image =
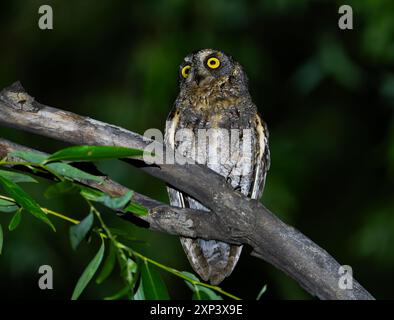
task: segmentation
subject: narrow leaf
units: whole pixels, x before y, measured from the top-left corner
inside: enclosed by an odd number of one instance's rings
[[[3,199],[0,198],[0,212],[4,212],[7,213],[16,211],[19,207],[15,204],[15,202],[10,201]]]
[[[91,228],[93,224],[94,219],[94,215],[91,211],[79,224],[71,226],[70,229],[70,240],[73,250],[76,250],[79,245],[83,239],[84,239]]]
[[[124,158],[129,157],[142,156],[144,152],[143,150],[134,149],[122,147],[112,146],[73,146],[58,151],[47,158],[46,162],[58,161],[62,160],[73,161],[90,161],[108,159]]]
[[[112,272],[115,266],[116,260],[116,250],[114,246],[115,245],[110,244],[109,254],[104,262],[104,264],[101,271],[96,280],[96,283],[99,284],[103,283],[109,276]]]
[[[134,277],[134,273],[136,273],[137,269],[137,265],[133,260],[129,258],[125,255],[121,255],[119,258],[119,262],[121,270],[121,275],[126,283],[127,283],[129,287],[132,287],[134,282],[133,283]]]
[[[130,200],[133,194],[133,192],[132,191],[128,191],[123,195],[119,197],[111,197],[108,195],[104,195],[99,201],[103,203],[106,206],[112,209],[116,209],[121,208],[127,204]]]
[[[82,186],[79,186],[81,191],[80,192],[81,195],[87,199],[92,201],[96,201],[97,202],[105,193],[101,191],[94,189]]]
[[[73,179],[82,179],[91,180],[99,182],[102,182],[102,178],[93,175],[83,171],[65,163],[52,163],[45,165],[50,169],[60,175]],[[8,154],[11,156],[17,157],[22,159],[28,162],[39,164],[43,164],[47,158],[46,155],[34,152],[24,151],[15,151]]]
[[[11,232],[12,231],[17,228],[21,220],[22,207],[20,209],[16,211],[16,212],[13,216],[8,226],[8,228]]]
[[[192,300],[222,300],[220,299],[212,299],[210,295],[209,295],[205,292],[198,289],[194,291],[192,296]]]
[[[15,203],[11,201],[4,199],[0,198],[0,206],[10,206],[15,205]]]
[[[8,154],[8,156],[16,157],[24,160],[28,162],[40,164],[40,163],[44,162],[47,157],[47,156],[41,153],[34,152],[28,151],[13,151]]]
[[[10,205],[12,206],[0,206],[0,212],[8,213],[12,212],[16,212],[14,211],[18,210],[19,207],[15,205]]]
[[[143,289],[142,278],[139,285],[139,286],[137,290],[134,295],[133,300],[146,300],[145,295]]]
[[[51,222],[41,208],[34,199],[29,196],[23,189],[13,182],[5,178],[0,176],[0,183],[8,194],[23,208],[39,219],[46,223],[55,231],[55,228]]]
[[[185,280],[185,282],[189,288],[193,291],[193,300],[223,300],[223,298],[219,295],[215,293],[212,289],[196,284],[190,283],[189,281]],[[193,280],[198,281],[200,282],[199,278],[193,274],[185,271],[181,273]]]
[[[143,285],[143,289],[145,296],[147,300],[169,300],[169,295],[166,286],[163,281],[159,273],[145,260],[144,260],[141,266],[141,280]]]
[[[133,191],[129,191],[127,192],[123,195],[119,197],[112,197],[109,195],[103,192],[89,188],[83,187],[81,187],[81,195],[87,199],[92,201],[99,202],[112,209],[116,209],[124,207],[130,200],[133,194]]]
[[[1,176],[7,179],[16,183],[25,182],[33,182],[37,183],[37,180],[28,175],[12,171],[4,170],[0,170],[0,176]]]
[[[212,289],[200,285],[196,285],[196,292],[198,291],[202,300],[223,300],[223,298],[219,295],[215,293]]]
[[[130,290],[127,286],[123,288],[118,292],[111,296],[105,297],[104,300],[118,300],[128,295]]]
[[[128,269],[130,273],[136,273],[138,268],[138,266],[136,262],[129,258],[127,260],[127,269]]]
[[[131,202],[125,209],[126,212],[130,212],[137,215],[142,216],[144,216],[148,214],[149,213],[148,209],[137,203],[133,202]]]
[[[260,291],[257,297],[256,296],[256,300],[260,300],[261,296],[266,292],[267,286],[268,285],[264,285]]]
[[[101,247],[95,256],[88,265],[82,274],[77,283],[71,298],[73,300],[77,300],[78,298],[91,280],[96,272],[103,258],[105,247],[105,245],[103,239],[102,240]]]
[[[74,167],[68,164],[64,163],[59,163],[55,162],[57,163],[51,163],[46,165],[48,168],[61,175],[72,179],[78,179],[91,180],[99,182],[102,182],[103,180],[102,178],[88,173]]]
[[[2,252],[3,242],[3,231],[1,223],[0,226],[0,256]]]

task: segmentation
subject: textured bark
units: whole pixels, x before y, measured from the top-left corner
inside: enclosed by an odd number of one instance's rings
[[[128,220],[150,229],[176,235],[183,235],[189,237],[195,237],[199,234],[203,233],[207,239],[214,237],[216,230],[210,227],[216,223],[215,216],[203,211],[184,208],[173,207],[133,191],[132,201],[141,205],[148,209],[148,215],[136,217],[129,212],[125,212],[122,210],[116,210],[117,215],[126,220]],[[102,191],[114,197],[119,197],[130,191],[128,188],[112,180],[107,176],[100,176],[104,182],[100,183],[92,180],[78,179],[76,181],[83,185]],[[27,147],[17,144],[0,137],[0,158],[10,161],[24,162],[24,160],[15,156],[8,155],[12,152],[17,151],[28,151],[42,154],[46,156],[49,154]],[[45,175],[44,178],[55,178],[50,175]]]
[[[233,190],[223,178],[206,167],[194,164],[178,165],[149,165],[139,161],[128,161],[149,174],[160,179],[195,198],[211,210],[208,214],[192,210],[182,209],[159,205],[151,209],[150,214],[143,219],[149,223],[152,229],[185,236],[219,240],[237,244],[249,244],[253,249],[253,255],[270,263],[280,269],[293,278],[309,293],[321,299],[374,299],[355,279],[351,290],[340,289],[338,285],[340,264],[323,249],[297,230],[283,222],[256,200],[252,200]],[[137,134],[115,126],[86,117],[40,104],[25,91],[18,82],[0,92],[0,123],[18,129],[24,130],[73,144],[84,145],[112,145],[143,149],[151,142]],[[158,204],[156,200],[148,200]],[[117,188],[112,183],[111,188]]]

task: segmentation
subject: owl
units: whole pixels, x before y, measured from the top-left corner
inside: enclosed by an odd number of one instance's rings
[[[218,50],[204,49],[186,56],[179,67],[179,94],[167,119],[165,131],[165,145],[186,157],[208,167],[225,178],[228,183],[237,191],[253,199],[260,199],[264,188],[266,175],[270,164],[270,156],[268,144],[268,130],[251,98],[248,87],[248,79],[241,65],[228,55]],[[221,241],[181,237],[180,241],[192,267],[202,279],[216,285],[231,274],[241,254],[242,246],[229,244]],[[195,199],[171,186],[167,186],[170,204],[174,206],[210,211]]]

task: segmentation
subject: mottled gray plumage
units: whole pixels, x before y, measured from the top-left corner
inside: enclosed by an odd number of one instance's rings
[[[195,140],[199,134],[197,129],[221,129],[225,130],[238,129],[250,129],[251,155],[250,162],[240,158],[242,153],[238,145],[229,144],[231,158],[224,156],[219,152],[220,161],[212,163],[207,159],[198,159],[203,163],[226,178],[233,188],[254,199],[259,199],[263,191],[266,175],[269,165],[268,132],[251,99],[248,89],[247,78],[240,64],[222,52],[210,49],[205,49],[189,55],[184,60],[180,67],[180,91],[173,108],[167,120],[165,136],[165,144],[190,158],[197,159],[199,154],[194,153],[197,147]],[[181,237],[181,242],[191,264],[203,280],[216,284],[220,283],[225,277],[230,275],[239,258],[242,247],[214,240],[193,239]],[[171,205],[198,209],[207,210],[202,204],[189,196],[169,186],[168,191]],[[193,135],[176,140],[176,133],[180,130],[185,128],[191,130]],[[219,143],[213,145],[208,143],[205,149],[212,148],[217,148],[222,151],[226,146]],[[210,68],[211,58],[219,60],[220,67]],[[187,150],[181,145],[188,141],[192,147]],[[247,140],[247,136],[241,136],[240,145]]]

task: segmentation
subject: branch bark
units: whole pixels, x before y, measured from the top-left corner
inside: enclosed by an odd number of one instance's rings
[[[149,222],[154,229],[175,234],[184,235],[191,230],[194,237],[221,240],[226,242],[250,245],[253,249],[252,255],[269,262],[293,278],[309,293],[321,299],[373,299],[372,295],[365,290],[357,281],[353,279],[353,290],[344,290],[339,288],[339,263],[323,249],[297,230],[283,222],[257,201],[248,198],[233,190],[222,177],[206,167],[194,164],[181,165],[177,164],[149,165],[140,161],[131,163],[147,173],[160,179],[195,198],[211,210],[210,215],[172,208],[169,214],[153,210]],[[112,145],[143,149],[151,142],[137,134],[119,127],[41,104],[28,94],[18,82],[0,92],[0,122],[4,125],[79,145]],[[175,222],[171,231],[168,225]],[[184,219],[178,220],[181,215]]]
[[[129,212],[126,212],[120,209],[116,211],[117,215],[124,219],[155,231],[159,231],[171,234],[194,238],[198,236],[202,237],[206,239],[211,239],[218,236],[213,226],[217,223],[215,216],[206,211],[197,210],[186,208],[173,207],[141,194],[133,191],[132,201],[148,209],[148,215],[136,217]],[[81,184],[104,192],[114,197],[121,196],[132,190],[114,181],[107,176],[100,176],[103,182],[98,182],[93,180],[79,179],[74,179]],[[48,156],[46,153],[0,138],[0,158],[9,161],[23,162],[24,160],[16,156],[11,156],[10,153],[16,151],[28,151],[37,153]]]

